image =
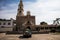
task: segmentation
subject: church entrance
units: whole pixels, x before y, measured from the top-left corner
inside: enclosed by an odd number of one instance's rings
[[[31,30],[30,26],[27,26],[26,29],[30,29]]]

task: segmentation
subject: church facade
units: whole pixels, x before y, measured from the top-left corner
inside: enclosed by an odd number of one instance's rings
[[[18,12],[16,18],[16,25],[15,29],[16,31],[20,31],[26,28],[30,28],[32,31],[35,27],[34,28],[35,23],[35,16],[31,16],[30,13],[30,11],[27,11],[27,15],[25,16],[23,12],[24,12],[22,0],[20,0],[20,2],[18,8]]]

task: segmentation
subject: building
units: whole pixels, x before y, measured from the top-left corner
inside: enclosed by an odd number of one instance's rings
[[[27,28],[31,28],[29,29],[37,31],[35,30],[37,30],[41,32],[49,32],[54,31],[52,32],[59,31],[60,31],[60,25],[48,25],[47,23],[43,22],[39,25],[36,25],[35,20],[35,16],[31,16],[30,11],[27,11],[27,15],[25,17],[24,13],[23,4],[22,0],[20,0],[20,2],[18,8],[18,12],[16,18],[16,26],[12,29],[15,31],[21,31]]]
[[[31,28],[33,30],[34,29],[35,21],[35,16],[31,16],[30,11],[27,11],[27,15],[25,16],[23,12],[24,12],[22,0],[20,0],[20,2],[18,8],[18,12],[16,18],[16,27],[13,29],[16,31],[20,31],[26,28]]]
[[[14,22],[13,24],[13,19],[12,18],[10,19],[0,19],[0,32],[3,31],[12,31],[13,30]]]
[[[15,32],[15,33],[23,31],[24,29],[28,28],[31,29],[32,31],[38,31],[38,32],[60,32],[60,25],[48,25],[46,22],[41,22],[40,25],[36,25],[36,22],[35,22],[35,16],[31,16],[31,14],[30,11],[27,11],[27,15],[24,15],[23,3],[22,0],[20,0],[19,6],[18,6],[18,12],[16,16],[16,20],[11,19],[11,20],[6,20],[5,18],[4,20],[0,19],[0,31],[2,31],[2,30],[4,31],[12,31],[13,33]],[[3,29],[1,29],[2,27]],[[54,23],[55,23],[55,20]],[[7,30],[6,30],[7,27]],[[5,29],[4,28],[5,28]],[[4,29],[4,30],[3,30]]]

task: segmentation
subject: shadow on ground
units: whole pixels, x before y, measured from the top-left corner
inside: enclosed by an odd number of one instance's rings
[[[32,38],[31,37],[19,36],[20,39],[28,38]]]

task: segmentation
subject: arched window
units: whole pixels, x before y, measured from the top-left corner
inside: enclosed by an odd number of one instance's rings
[[[8,23],[8,25],[11,25],[11,23]]]

